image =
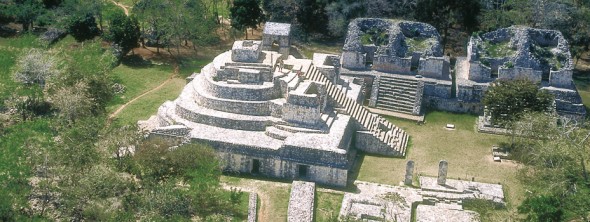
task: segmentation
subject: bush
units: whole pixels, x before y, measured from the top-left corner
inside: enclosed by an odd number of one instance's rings
[[[97,25],[95,18],[92,14],[88,13],[80,16],[71,16],[67,28],[68,33],[74,37],[79,42],[87,40],[92,39],[97,36],[101,33]]]

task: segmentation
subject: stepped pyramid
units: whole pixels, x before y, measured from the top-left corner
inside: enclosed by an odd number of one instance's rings
[[[265,36],[262,41],[236,41],[232,50],[222,53],[202,69],[200,74],[195,74],[176,100],[165,102],[158,110],[157,114],[137,124],[151,137],[183,142],[196,142],[208,144],[216,150],[226,171],[255,174],[279,178],[308,180],[332,186],[345,186],[349,183],[348,173],[354,163],[357,150],[389,156],[405,156],[408,136],[405,132],[379,116],[371,113],[356,101],[361,97],[361,86],[350,79],[341,79],[337,74],[335,67],[322,65],[319,69],[311,60],[295,58],[280,52],[262,50],[269,44],[264,41],[277,41],[288,45],[289,41],[284,39],[285,31],[264,31],[278,36]],[[267,28],[287,28],[290,26],[276,24]]]

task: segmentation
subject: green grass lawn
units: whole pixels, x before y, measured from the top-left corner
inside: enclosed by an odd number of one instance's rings
[[[315,197],[315,202],[314,209],[315,207],[314,217],[314,221],[319,222],[330,222],[337,221],[341,206],[344,194],[340,193],[336,193],[324,192],[317,190]]]
[[[288,205],[290,194],[291,184],[282,182],[270,181],[248,178],[226,176],[222,176],[221,182],[230,185],[230,186],[241,187],[245,189],[256,190],[259,200],[258,221],[287,221]]]
[[[124,125],[129,124],[136,124],[138,120],[146,120],[152,115],[156,114],[157,110],[165,101],[169,100],[173,100],[178,97],[185,84],[185,79],[175,78],[169,82],[165,85],[159,89],[148,94],[131,103],[122,111],[118,115],[115,120],[116,122]]]
[[[21,84],[13,80],[11,68],[15,65],[17,58],[20,54],[23,49],[32,48],[40,48],[43,46],[37,41],[37,37],[33,35],[24,35],[14,38],[0,38],[0,106],[5,99],[11,95],[11,93]]]
[[[402,128],[410,135],[412,144],[405,159],[366,155],[361,159],[362,163],[357,180],[396,185],[403,181],[407,160],[415,160],[415,173],[430,176],[436,176],[438,172],[438,161],[447,160],[449,164],[448,177],[452,179],[470,179],[475,178],[475,181],[490,183],[501,183],[505,189],[509,207],[519,205],[523,199],[524,191],[517,177],[517,165],[509,162],[493,162],[490,149],[493,145],[506,140],[504,136],[477,133],[474,128],[476,116],[461,114],[455,114],[443,112],[433,112],[426,114],[424,125],[417,125],[415,122],[389,118],[393,123]],[[455,124],[456,130],[445,130],[446,123]]]
[[[125,85],[125,91],[123,94],[119,95],[112,101],[111,101],[107,107],[107,111],[111,112],[118,108],[121,105],[159,85],[168,79],[172,74],[173,70],[170,65],[151,65],[147,67],[135,67],[122,64],[113,70],[112,74],[118,83]],[[151,112],[155,113],[155,109]]]

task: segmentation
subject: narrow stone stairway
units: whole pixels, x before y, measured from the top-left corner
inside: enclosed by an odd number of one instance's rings
[[[370,112],[370,111],[354,100],[346,96],[347,95],[335,85],[323,74],[311,64],[305,73],[305,77],[310,80],[322,83],[326,85],[328,95],[354,119],[363,127],[363,130],[370,131],[381,142],[387,145],[397,152],[399,156],[405,156],[408,139],[408,135],[404,131],[378,115]]]

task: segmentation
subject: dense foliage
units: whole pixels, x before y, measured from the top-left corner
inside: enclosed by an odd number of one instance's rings
[[[238,30],[244,31],[246,28],[250,28],[255,29],[263,20],[263,13],[261,7],[260,9],[260,4],[259,0],[234,0],[231,8],[230,9],[230,13],[231,25]]]
[[[518,79],[514,80],[502,79],[498,79],[492,83],[486,92],[482,102],[487,108],[487,113],[491,118],[491,122],[496,125],[504,126],[510,122],[519,118],[524,112],[549,112],[553,101],[553,96],[544,90],[541,90],[537,84],[527,79]]]
[[[526,113],[518,120],[513,122],[511,129],[512,135],[510,141],[506,143],[512,157],[525,165],[520,170],[520,178],[528,191],[524,202],[518,208],[519,212],[527,214],[527,221],[560,221],[581,219],[588,222],[590,210],[590,180],[586,166],[590,153],[590,142],[588,138],[590,131],[573,121],[566,119],[562,119],[543,113]]]

